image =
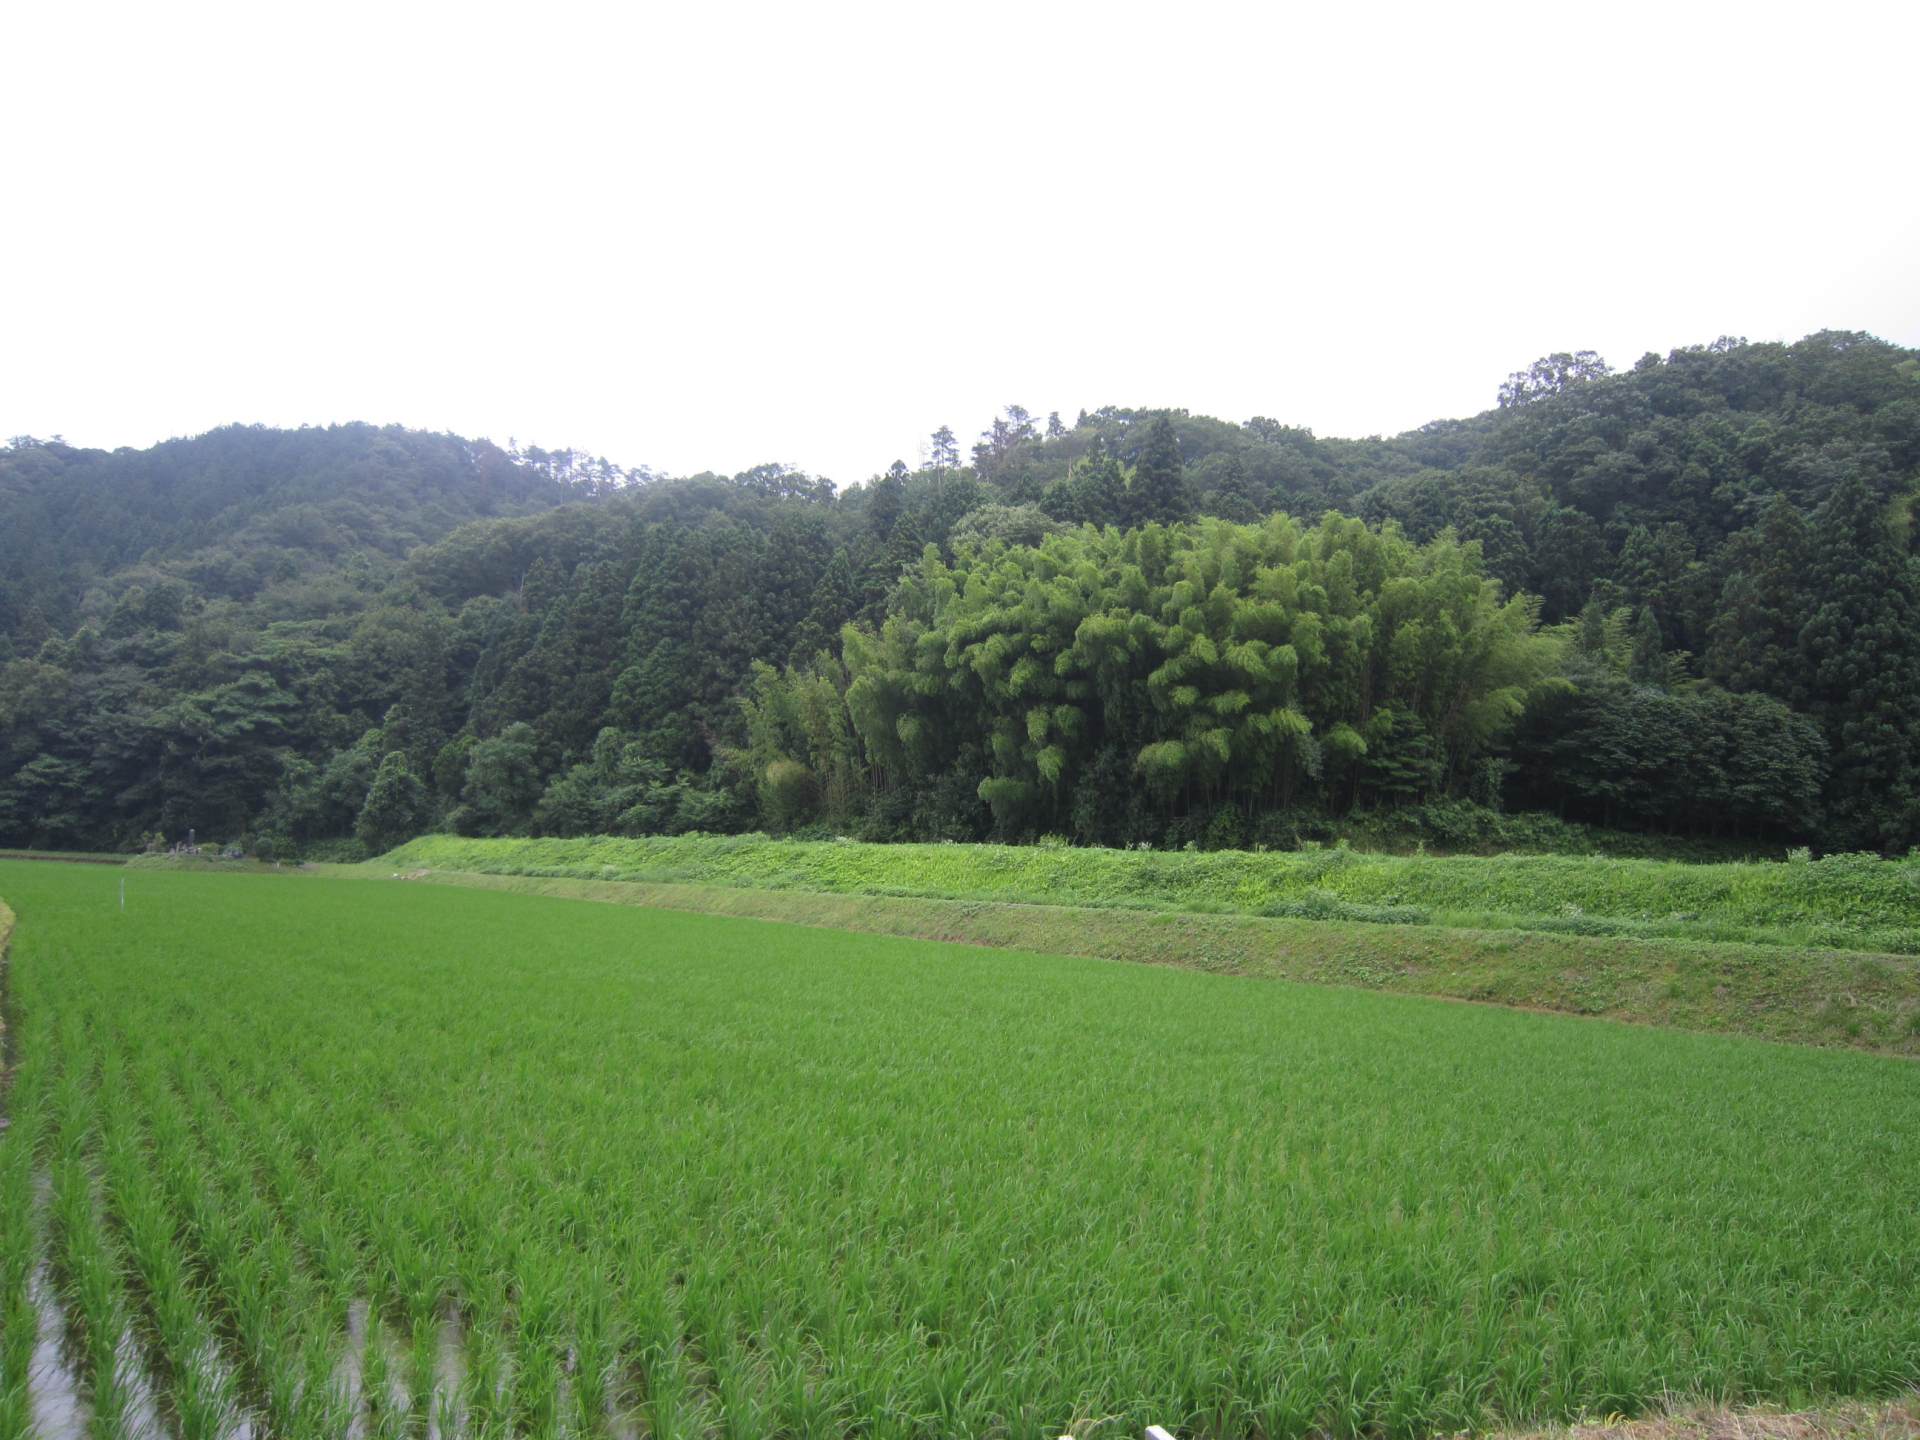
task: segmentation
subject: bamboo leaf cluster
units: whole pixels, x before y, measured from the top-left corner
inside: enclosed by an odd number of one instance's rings
[[[1281,515],[1254,526],[1211,521],[1125,531],[1087,527],[1028,546],[990,544],[949,561],[930,548],[900,583],[878,628],[846,630],[840,663],[830,657],[780,673],[762,666],[746,703],[751,757],[768,819],[781,828],[817,814],[832,822],[851,817],[867,790],[907,789],[969,764],[977,794],[1006,836],[1051,829],[1099,839],[1097,813],[1135,788],[1162,808],[1226,804],[1255,809],[1383,796],[1416,799],[1460,790],[1538,690],[1552,683],[1563,641],[1538,629],[1536,606],[1484,575],[1476,548],[1445,536],[1417,546],[1398,531],[1330,514],[1313,527]],[[1097,794],[1117,776],[1122,794]]]

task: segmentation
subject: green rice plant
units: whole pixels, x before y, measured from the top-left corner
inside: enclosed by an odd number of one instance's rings
[[[289,1121],[265,1101],[277,1092],[269,1076],[257,1073],[236,1077],[236,1066],[209,1066],[178,1071],[178,1083],[192,1101],[196,1128],[205,1139],[215,1171],[230,1194],[242,1195],[248,1253],[241,1263],[253,1277],[236,1284],[247,1313],[240,1323],[248,1366],[264,1399],[265,1415],[274,1428],[294,1436],[331,1436],[343,1432],[354,1402],[336,1374],[353,1297],[361,1292],[362,1260],[351,1230],[302,1164]]]
[[[4,1098],[9,1112],[10,1127],[0,1137],[0,1440],[15,1440],[28,1434],[31,1421],[29,1379],[39,1320],[31,1291],[33,1270],[40,1252],[34,1191],[34,1164],[43,1121],[43,1087],[37,1067],[28,1071]]]
[[[368,1433],[384,1440],[397,1440],[405,1434],[406,1410],[392,1376],[388,1341],[381,1325],[379,1307],[373,1306],[369,1310],[360,1348],[359,1371],[359,1393],[361,1409],[366,1418]]]
[[[340,1210],[335,1196],[302,1158],[313,1154],[314,1128],[298,1124],[300,1116],[272,1103],[280,1091],[258,1070],[238,1074],[231,1066],[209,1082],[216,1101],[227,1109],[237,1128],[251,1135],[265,1199],[298,1246],[317,1295],[335,1331],[343,1330],[349,1303],[364,1287],[364,1263],[355,1222]]]
[[[505,1321],[504,1297],[472,1300],[465,1354],[465,1367],[457,1404],[476,1433],[496,1433],[504,1431],[507,1419],[505,1397],[508,1382],[507,1347],[503,1332]]]
[[[155,1340],[154,1357],[172,1401],[183,1440],[215,1440],[230,1423],[235,1407],[231,1373],[220,1360],[216,1337],[206,1318],[205,1297],[195,1288],[156,1174],[166,1159],[143,1145],[130,1124],[140,1087],[116,1075],[113,1089],[102,1087],[104,1194],[108,1210],[117,1224],[141,1292],[145,1316]]]
[[[298,1395],[285,1421],[283,1432],[293,1440],[326,1440],[349,1432],[352,1416],[352,1398],[339,1376],[341,1353],[338,1330],[318,1324],[306,1326],[299,1336],[297,1353],[289,1357],[288,1367]]]
[[[572,1332],[575,1354],[572,1381],[576,1428],[582,1434],[594,1434],[604,1428],[612,1406],[611,1388],[623,1338],[617,1320],[617,1294],[612,1279],[613,1259],[596,1248],[581,1269],[572,1307]]]
[[[1920,1069],[1899,1061],[1381,995],[482,891],[305,878],[137,871],[123,914],[88,871],[0,864],[0,890],[22,915],[14,955],[26,1112],[0,1142],[0,1195],[24,1195],[27,1220],[0,1213],[0,1281],[31,1279],[10,1254],[52,1255],[93,1327],[83,1282],[93,1250],[124,1257],[123,1303],[188,1434],[214,1434],[242,1407],[273,1434],[336,1435],[348,1428],[333,1370],[353,1336],[368,1434],[420,1435],[436,1417],[471,1434],[854,1435],[1136,1433],[1150,1420],[1207,1440],[1346,1435],[1391,1440],[1645,1410],[1676,1394],[1786,1403],[1898,1393],[1920,1378]],[[1358,863],[1321,854],[1312,884],[1346,904],[1404,904],[1339,889]],[[457,1390],[438,1357],[449,1333],[461,1349]]]
[[[565,1271],[553,1257],[528,1249],[519,1256],[515,1310],[515,1367],[512,1390],[512,1409],[517,1426],[531,1434],[551,1433],[560,1421],[562,1349],[566,1342],[567,1285]]]
[[[441,1327],[439,1320],[432,1316],[414,1323],[405,1333],[403,1386],[407,1397],[408,1418],[412,1429],[424,1433],[428,1416],[432,1414],[435,1397]]]
[[[54,1012],[34,1002],[32,986],[21,984],[13,967],[0,970],[0,993],[9,1003],[0,1021],[0,1114],[8,1122],[0,1132],[0,1440],[29,1435],[33,1424],[31,1373],[40,1319],[35,1297],[35,1277],[45,1258],[44,1167],[57,1140],[55,1090],[63,1081],[54,1047]],[[6,965],[14,914],[0,902],[0,965]],[[14,1060],[27,1054],[49,1057],[46,1063],[8,1068]]]
[[[108,1434],[117,1433],[127,1421],[130,1377],[123,1373],[121,1350],[129,1321],[117,1254],[104,1230],[95,1195],[92,1172],[84,1156],[75,1154],[56,1162],[52,1168],[49,1207],[54,1238],[54,1271],[59,1280],[70,1327],[86,1357],[88,1399],[96,1427]]]
[[[301,1426],[304,1410],[313,1409],[315,1421],[331,1414],[335,1403],[328,1386],[309,1386],[307,1368],[297,1357],[332,1331],[331,1316],[273,1210],[256,1190],[256,1170],[248,1147],[197,1072],[189,1072],[179,1080],[200,1145],[198,1166],[175,1172],[192,1178],[192,1191],[175,1197],[188,1217],[184,1233],[198,1244],[205,1263],[204,1278],[234,1336],[236,1360],[248,1382],[251,1400],[275,1430],[291,1431]]]

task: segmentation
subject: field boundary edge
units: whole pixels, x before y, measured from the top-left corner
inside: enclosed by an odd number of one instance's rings
[[[7,1127],[9,1114],[7,1104],[17,1063],[15,1030],[11,1022],[11,940],[16,921],[15,913],[0,899],[0,1132]]]
[[[1412,995],[1497,1007],[1920,1059],[1920,961],[1913,957],[1702,942],[1635,940],[1413,926],[1381,926],[1174,911],[1159,912],[679,883],[516,875],[447,869],[341,870],[359,879],[390,878],[893,936]]]

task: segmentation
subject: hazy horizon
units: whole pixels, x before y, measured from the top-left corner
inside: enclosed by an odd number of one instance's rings
[[[0,96],[21,206],[0,244],[8,333],[0,357],[0,432],[137,447],[227,424],[384,423],[577,450],[674,474],[782,461],[847,485],[922,452],[928,433],[949,424],[965,447],[1006,403],[1071,420],[1081,407],[1169,405],[1238,422],[1260,413],[1329,436],[1387,435],[1488,409],[1504,376],[1552,350],[1596,349],[1616,367],[1727,334],[1778,341],[1833,327],[1920,345],[1920,193],[1906,184],[1904,75],[1920,13],[1859,4],[1826,10],[1818,27],[1732,8],[1622,7],[1596,32],[1586,14],[1499,9],[1377,17],[1193,14],[1172,25],[1150,7],[979,8],[943,15],[873,7],[622,16],[562,7],[535,26],[455,7],[268,12],[226,4],[94,19],[58,8],[16,8],[0,25],[13,53],[35,56]]]
[[[383,418],[353,416],[316,420],[251,420],[238,417],[191,431],[158,435],[150,439],[101,444],[84,437],[49,431],[43,434],[15,431],[10,434],[44,440],[56,439],[77,448],[111,451],[122,448],[140,450],[175,441],[189,440],[231,425],[284,429],[320,428],[361,423],[379,426],[397,425],[410,430],[454,434],[465,440],[490,443],[505,449],[511,447],[571,452],[606,460],[627,469],[648,469],[663,478],[678,478],[702,473],[735,474],[762,463],[796,463],[784,456],[768,455],[743,464],[709,465],[670,468],[654,464],[645,457],[624,456],[570,443],[566,437],[523,436],[453,430],[449,427],[416,425],[401,417]],[[1497,407],[1491,393],[1486,404],[1453,415],[1435,414],[1396,429],[1337,434],[1313,424],[1310,418],[1289,419],[1276,415],[1272,417],[1307,430],[1320,439],[1341,440],[1390,439],[1435,422],[1467,420]],[[855,474],[832,474],[803,465],[796,466],[807,473],[832,479],[840,489],[870,480],[885,471],[895,458],[913,466],[925,462],[931,429],[911,453],[902,452]],[[1241,425],[1254,415],[1221,415],[1177,401],[1122,407],[1139,410],[1167,409]],[[964,462],[972,444],[987,425],[975,427],[958,424],[952,426]],[[1808,336],[1739,337],[1757,343],[1776,341],[1791,344]],[[1624,363],[1604,355],[1616,374],[1650,351],[1643,350]],[[1044,430],[1049,409],[1028,408],[1038,428]],[[1061,410],[1061,419],[1071,428],[1075,422],[1080,406],[1071,411]],[[1722,337],[1706,337],[1686,344],[1705,345]],[[1115,402],[1104,401],[1084,407],[1090,411]],[[1663,359],[1675,346],[1656,351]],[[1506,379],[1504,372],[1494,384]],[[1253,413],[1271,415],[1271,410]],[[9,436],[0,436],[1,445]],[[1885,341],[1893,337],[1878,335]]]

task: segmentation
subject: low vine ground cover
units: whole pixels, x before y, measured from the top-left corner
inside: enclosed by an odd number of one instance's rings
[[[1337,850],[1286,852],[1152,852],[1037,846],[882,844],[716,836],[483,839],[434,836],[412,841],[386,858],[390,865],[557,877],[699,882],[814,891],[1239,913],[1297,918],[1810,946],[1920,954],[1920,862],[1849,854],[1804,861],[1711,863],[1556,856],[1400,856]]]
[[[31,1405],[18,1332],[40,1264],[61,1296],[83,1400],[112,1412],[150,1377],[186,1437],[222,1435],[242,1411],[266,1434],[347,1434],[346,1350],[377,1397],[360,1418],[370,1434],[417,1434],[430,1405],[447,1431],[474,1434],[1119,1437],[1155,1420],[1191,1437],[1413,1436],[1652,1408],[1671,1395],[1792,1404],[1898,1393],[1920,1376],[1920,1066],[1898,1060],[1315,987],[449,887],[0,863],[0,893],[18,914],[8,988],[19,1062],[0,1148],[0,1436],[24,1434]]]

